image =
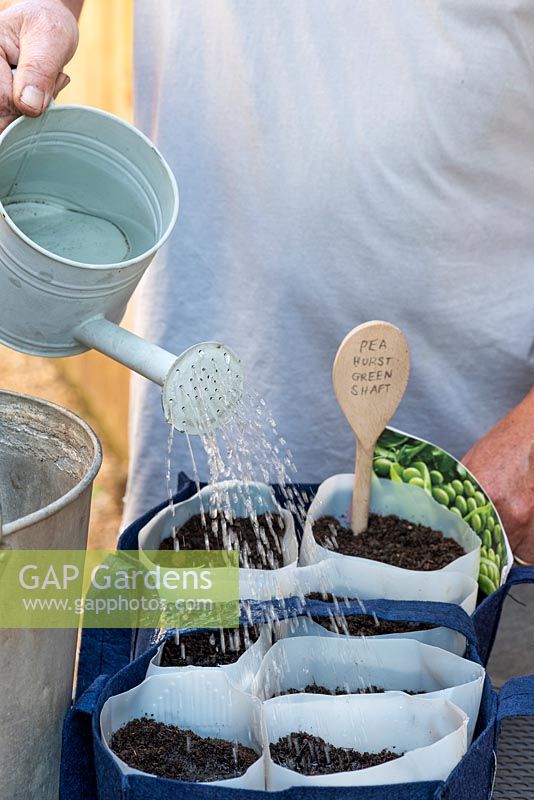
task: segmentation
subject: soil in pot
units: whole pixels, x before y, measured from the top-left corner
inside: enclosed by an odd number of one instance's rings
[[[190,730],[185,730],[147,718],[140,718],[129,722],[113,734],[111,741],[111,748],[116,755],[130,767],[164,778],[195,782],[206,782],[234,778],[243,775],[247,770],[259,757],[255,751],[240,744],[212,738],[202,738]]]
[[[349,528],[343,526],[336,518],[328,516],[318,519],[313,526],[313,534],[316,542],[323,547],[347,555],[370,559],[407,569],[428,571],[440,569],[465,554],[464,550],[455,540],[445,537],[441,531],[436,531],[429,527],[404,520],[392,515],[388,516],[370,514],[367,529],[356,536]]]
[[[386,689],[373,685],[353,690],[349,690],[344,687],[338,687],[335,689],[331,689],[315,684],[310,684],[302,689],[296,689],[292,688],[278,693],[272,696],[283,696],[304,693],[336,696],[350,694],[366,694],[385,693]],[[425,694],[425,691],[399,690],[407,694],[412,695]]]
[[[159,666],[166,667],[201,666],[214,667],[235,663],[259,637],[259,632],[254,626],[246,627],[215,630],[205,630],[179,634],[178,641],[170,639],[165,642]]]
[[[370,615],[349,615],[345,616],[341,614],[327,617],[311,616],[312,620],[328,630],[336,633],[354,636],[371,636],[412,632],[431,629],[433,625],[401,621],[380,620]]]
[[[386,763],[397,758],[401,755],[385,749],[378,753],[359,752],[349,748],[336,747],[328,743],[321,738],[304,732],[296,732],[284,737],[269,746],[272,760],[279,765],[308,776],[333,774],[341,772],[359,770]]]
[[[221,525],[220,515],[214,520],[208,515],[197,515],[191,518],[175,532],[175,536],[168,537],[161,542],[159,550],[171,550],[240,549],[240,567],[251,569],[277,569],[283,566],[282,540],[285,530],[285,522],[282,516],[278,514],[258,515],[256,520],[248,518],[236,518]]]

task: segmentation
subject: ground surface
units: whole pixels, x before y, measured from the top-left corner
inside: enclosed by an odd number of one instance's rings
[[[102,441],[104,457],[102,466],[94,484],[89,540],[89,547],[114,547],[119,529],[126,476],[125,466],[115,455],[103,436],[98,422],[89,414],[77,392],[68,384],[52,360],[25,356],[0,346],[0,388],[29,394],[55,402],[70,409],[84,418],[93,428]]]

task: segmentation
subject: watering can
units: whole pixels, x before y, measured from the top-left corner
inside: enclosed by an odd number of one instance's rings
[[[162,386],[165,418],[178,429],[190,433],[204,433],[222,423],[242,394],[242,375],[239,360],[230,349],[212,342],[194,346],[177,356],[119,327],[130,297],[153,258],[171,234],[178,214],[178,191],[174,177],[164,159],[144,135],[115,116],[96,109],[74,105],[49,108],[40,118],[19,118],[0,135],[0,341],[13,349],[38,356],[65,357],[95,348]],[[39,400],[0,391],[0,507],[3,511],[3,528],[0,520],[0,549],[85,549],[92,483],[100,464],[100,445],[90,428],[68,411]],[[61,723],[71,699],[77,630],[2,630],[0,638],[0,669],[3,679],[0,708],[0,797],[12,800],[57,800]]]
[[[243,390],[240,361],[230,349],[213,341],[194,346],[177,356],[119,327],[129,299],[156,253],[171,235],[178,213],[178,190],[173,174],[160,153],[142,133],[116,116],[94,108],[72,105],[50,107],[40,118],[19,117],[0,136],[0,341],[13,349],[32,355],[61,358],[95,348],[161,386],[165,418],[179,430],[195,434],[216,428],[231,413]]]

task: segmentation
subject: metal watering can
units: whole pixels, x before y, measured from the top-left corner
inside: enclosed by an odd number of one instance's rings
[[[166,420],[186,433],[199,433],[215,428],[230,414],[242,391],[241,363],[230,349],[215,343],[197,344],[178,357],[119,327],[129,299],[157,251],[169,237],[178,214],[178,189],[167,163],[144,135],[113,115],[85,106],[52,107],[39,118],[19,118],[0,135],[0,342],[28,354],[51,357],[70,356],[94,347],[163,387],[163,403]],[[13,549],[85,549],[92,482],[100,464],[100,445],[91,430],[69,412],[36,399],[0,392],[0,504],[4,518],[0,525],[1,547]],[[0,638],[0,672],[5,683],[0,700],[0,798],[52,800],[57,798],[62,719],[70,703],[77,631],[4,630]]]
[[[0,135],[0,342],[23,353],[60,358],[95,348],[163,387],[162,400],[166,419],[178,429],[192,434],[215,428],[230,414],[242,391],[242,374],[239,360],[229,348],[213,342],[198,344],[177,356],[119,327],[130,297],[156,253],[172,233],[178,213],[178,190],[173,174],[160,153],[142,133],[119,118],[95,108],[69,105],[51,107],[39,118],[20,117]],[[198,391],[203,389],[200,408]]]

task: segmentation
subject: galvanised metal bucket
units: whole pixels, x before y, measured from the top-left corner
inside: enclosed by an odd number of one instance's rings
[[[74,414],[56,405],[20,394],[0,391],[0,495],[3,519],[1,547],[12,549],[86,549],[92,484],[101,464],[101,448],[97,438],[89,426]],[[0,618],[0,798],[7,800],[57,800],[61,742],[62,721],[71,700],[77,638],[77,630],[2,630]]]
[[[100,315],[115,323],[121,320],[130,297],[149,264],[174,227],[178,211],[178,192],[174,176],[159,152],[141,132],[119,118],[95,108],[69,105],[51,108],[40,118],[21,117],[0,134],[0,296],[3,300],[0,321],[0,341],[13,348],[30,354],[54,357],[72,355],[88,349],[72,335],[80,323]]]

